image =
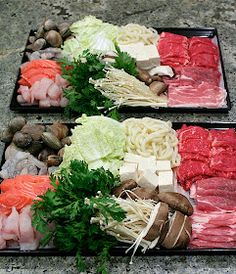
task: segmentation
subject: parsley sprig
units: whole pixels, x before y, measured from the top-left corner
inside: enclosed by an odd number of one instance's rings
[[[89,83],[89,79],[91,78],[95,80],[105,78],[105,63],[101,61],[99,55],[90,53],[89,50],[85,50],[78,58],[71,61],[65,59],[61,60],[62,74],[63,78],[67,79],[70,84],[69,88],[64,89],[64,95],[69,101],[69,102],[65,109],[65,114],[70,117],[75,116],[79,116],[84,113],[88,115],[95,115],[104,114],[114,119],[119,120],[120,117],[116,106],[114,106],[112,101],[104,96],[95,88],[93,84]],[[115,57],[115,61],[112,66],[119,69],[124,69],[128,73],[134,76],[138,74],[135,61],[129,54],[122,52],[118,46],[116,45],[117,56]]]
[[[105,232],[101,230],[98,224],[91,223],[91,218],[98,213],[103,215],[106,220],[110,217],[118,221],[122,221],[125,217],[125,213],[109,194],[112,188],[120,184],[119,178],[114,176],[111,172],[101,168],[94,170],[89,170],[87,164],[82,161],[74,160],[70,162],[70,167],[66,169],[62,169],[58,178],[52,177],[50,182],[54,187],[54,191],[48,190],[44,195],[40,196],[41,200],[36,201],[32,207],[33,217],[33,226],[44,235],[42,242],[43,246],[52,240],[57,248],[64,251],[76,251],[76,259],[79,270],[84,271],[86,267],[85,263],[82,257],[83,251],[90,251],[98,255],[98,266],[97,271],[100,273],[107,273],[107,267],[110,248],[117,243],[114,237],[108,236]]]

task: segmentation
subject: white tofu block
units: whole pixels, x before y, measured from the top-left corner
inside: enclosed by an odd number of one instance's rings
[[[119,45],[119,49],[120,47],[121,51],[126,52],[132,57],[136,59],[137,59],[138,56],[140,51],[143,52],[144,50],[144,44],[141,42],[137,42],[139,43],[134,43],[126,45]]]
[[[172,192],[174,191],[173,178],[173,172],[171,171],[163,171],[159,172],[159,192],[170,192],[168,191]]]
[[[142,157],[141,161],[139,161],[138,166],[138,171],[139,175],[143,174],[146,170],[150,170],[153,173],[155,173],[157,169],[155,157],[153,156],[149,157]]]
[[[124,161],[126,162],[133,163],[139,163],[142,159],[143,157],[139,155],[131,153],[126,153],[124,157]]]
[[[156,162],[157,172],[164,171],[171,171],[171,162],[167,160],[157,160]]]
[[[160,57],[156,46],[154,45],[145,45],[144,47],[144,51],[146,58],[137,58],[137,66],[143,69],[150,69],[152,68],[160,65]]]
[[[137,182],[137,183],[140,187],[144,187],[152,190],[156,189],[157,185],[158,187],[158,182],[159,180],[157,175],[150,170],[146,169],[142,175],[139,178]]]
[[[138,177],[137,167],[138,165],[134,163],[126,163],[122,166],[121,167],[119,172],[120,178],[120,180],[123,181],[127,180],[132,179],[136,181],[137,181]]]

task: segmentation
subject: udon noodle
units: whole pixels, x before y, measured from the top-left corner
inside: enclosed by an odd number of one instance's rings
[[[178,153],[178,146],[177,148],[178,141],[175,130],[171,128],[172,126],[171,122],[167,122],[156,119],[145,117],[146,118],[139,119],[133,118],[127,119],[122,123],[125,131],[126,137],[126,148],[127,152],[138,154],[145,157],[151,156],[155,156],[157,160],[167,160],[171,161],[172,167],[177,167],[180,163],[180,156]]]
[[[157,41],[159,36],[156,30],[152,28],[148,28],[144,26],[137,24],[127,24],[127,25],[120,27],[120,32],[118,35],[116,42],[119,44],[128,44],[142,42],[146,45],[153,44],[155,44]]]

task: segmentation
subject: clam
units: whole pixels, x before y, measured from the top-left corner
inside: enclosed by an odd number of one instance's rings
[[[62,161],[63,160],[62,157],[61,157],[57,155],[49,155],[47,159],[47,166],[56,166],[60,165],[60,164]]]
[[[1,141],[5,143],[10,143],[12,140],[14,134],[11,132],[9,128],[6,128],[2,130],[1,133]]]
[[[60,149],[57,154],[58,156],[63,157],[65,150],[64,146],[63,148]]]
[[[40,125],[28,123],[21,129],[22,134],[23,133],[28,133],[32,138],[32,139],[36,141],[40,140],[45,129],[45,126],[44,125]]]
[[[35,42],[36,38],[35,36],[29,36],[29,39],[28,39],[31,44]]]
[[[19,131],[15,133],[13,137],[13,140],[12,140],[15,145],[20,148],[25,148],[29,146],[32,142],[32,138],[28,133],[24,133]]]
[[[51,30],[46,33],[45,38],[48,43],[49,44],[53,47],[60,47],[62,45],[63,41],[61,36],[58,32],[54,30]]]
[[[70,24],[66,22],[64,22],[60,24],[59,23],[58,28],[59,32],[62,38],[65,39],[71,35],[70,26]]]
[[[32,141],[31,145],[27,148],[26,152],[28,152],[35,156],[37,156],[39,153],[43,148],[43,142],[41,141]]]
[[[10,120],[9,124],[8,128],[9,126],[9,130],[13,133],[17,133],[16,132],[21,130],[26,123],[26,119],[25,118],[21,116],[18,116]]]
[[[42,161],[43,162],[47,161],[47,159],[49,155],[53,155],[54,154],[54,150],[48,147],[47,147],[43,149],[42,149],[38,156],[38,160]]]
[[[51,30],[55,30],[57,29],[57,25],[53,20],[49,19],[48,19],[44,21],[43,26],[44,30],[47,31]]]
[[[61,123],[57,122],[56,122],[51,125],[46,127],[46,131],[53,133],[56,137],[60,140],[64,138],[68,135],[69,130],[67,126]]]
[[[42,139],[45,144],[49,147],[53,149],[58,150],[62,147],[62,145],[60,141],[53,133],[49,132],[44,132],[42,135]]]
[[[36,40],[34,40],[36,41],[27,48],[30,49],[34,51],[36,51],[40,50],[46,46],[46,40],[44,38],[40,38]]]
[[[71,145],[71,140],[69,136],[66,137],[61,140],[61,142],[63,146],[67,145]]]
[[[35,34],[36,39],[41,38],[43,38],[45,34],[45,32],[43,26],[42,25],[40,26],[39,27],[36,33]]]

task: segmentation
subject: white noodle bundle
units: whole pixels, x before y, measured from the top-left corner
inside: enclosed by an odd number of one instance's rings
[[[132,244],[126,252],[127,252],[134,247],[134,250],[132,255],[131,260],[136,251],[139,245],[143,247],[142,251],[145,252],[147,249],[155,247],[159,239],[159,237],[153,241],[148,241],[143,238],[147,235],[155,220],[159,210],[160,204],[152,200],[143,200],[139,199],[135,200],[130,199],[125,199],[113,197],[113,198],[126,213],[126,216],[120,223],[109,216],[107,223],[103,215],[99,215],[91,219],[91,223],[96,223],[100,224],[101,229],[105,231],[106,233],[115,237],[119,241],[126,243]],[[131,191],[128,192],[132,193]]]
[[[120,106],[120,105],[135,106],[148,106],[153,108],[166,107],[167,105],[167,97],[164,95],[158,96],[152,93],[148,86],[143,83],[133,76],[128,74],[124,70],[120,70],[115,68],[109,67],[107,69],[106,78],[96,80],[90,79],[90,83],[94,84],[95,88],[100,91],[103,95],[113,101],[115,105]]]
[[[156,157],[157,160],[167,160],[171,161],[172,167],[177,167],[180,163],[180,156],[178,153],[178,146],[177,148],[178,141],[175,130],[171,128],[172,126],[171,122],[167,122],[156,119],[146,117],[141,119],[131,118],[126,120],[122,122],[126,136],[126,148],[127,152],[134,153],[146,157],[148,157],[152,155]]]
[[[152,44],[156,43],[159,37],[159,36],[156,30],[152,28],[148,28],[144,26],[137,24],[133,24],[131,23],[120,27],[120,31],[116,39],[117,43],[120,44],[128,44],[142,42],[146,45]]]

